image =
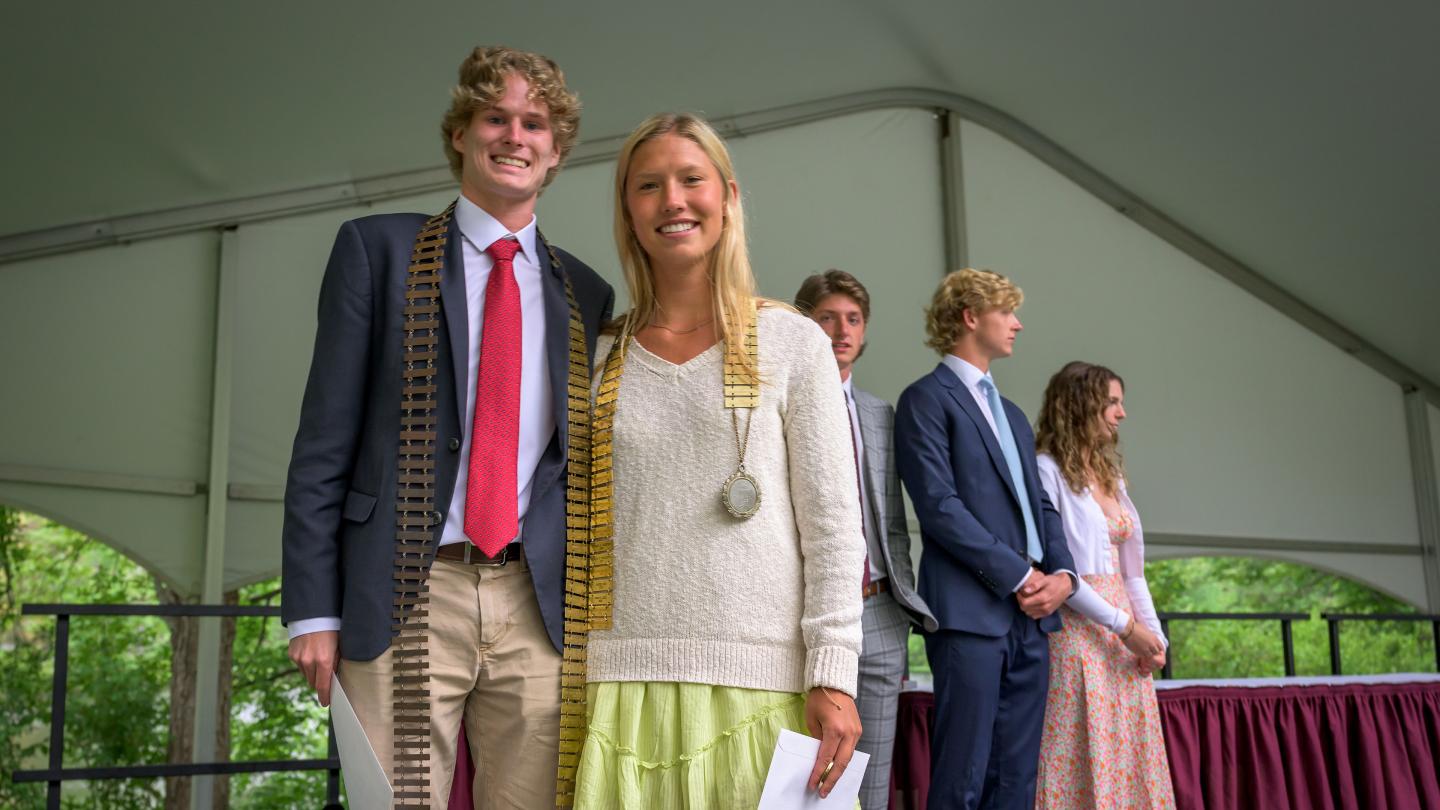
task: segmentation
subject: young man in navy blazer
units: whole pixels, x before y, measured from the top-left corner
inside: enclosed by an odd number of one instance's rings
[[[394,760],[397,714],[391,696],[398,679],[415,680],[413,658],[393,654],[394,587],[410,573],[396,570],[398,486],[434,485],[434,503],[427,515],[432,555],[423,560],[428,607],[426,690],[405,686],[429,703],[428,792],[432,807],[447,808],[462,723],[477,771],[477,808],[554,807],[558,753],[566,524],[567,371],[577,359],[587,370],[600,324],[610,316],[614,291],[584,263],[548,244],[537,228],[534,205],[578,138],[579,104],[551,59],[502,47],[482,47],[464,60],[439,134],[461,193],[443,226],[443,266],[416,274],[439,278],[438,335],[430,354],[434,470],[398,473],[402,429],[414,441],[414,416],[402,423],[402,382],[412,377],[406,344],[406,278],[427,216],[389,213],[342,224],[321,286],[316,341],[286,486],[283,537],[282,614],[291,634],[290,655],[326,704],[335,672],[385,770],[414,766],[412,750]],[[585,358],[571,358],[571,318],[583,322]]]
[[[990,373],[992,361],[1010,356],[1022,326],[1015,313],[1023,301],[1023,292],[1004,277],[991,271],[964,269],[944,278],[927,311],[928,345],[943,357],[936,369],[907,388],[899,399],[895,421],[897,465],[916,512],[923,537],[918,589],[939,624],[925,639],[935,685],[936,713],[932,736],[932,779],[928,807],[937,810],[1028,810],[1032,807],[1048,681],[1048,633],[1061,628],[1055,611],[1075,590],[1073,565],[1058,514],[1037,479],[1033,434],[1022,410],[1001,396]]]

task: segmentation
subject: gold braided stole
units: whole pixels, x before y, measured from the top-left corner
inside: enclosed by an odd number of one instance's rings
[[[574,803],[575,775],[586,727],[586,634],[590,626],[587,603],[598,583],[591,583],[594,564],[590,536],[592,434],[589,383],[590,369],[584,329],[571,283],[566,276],[566,293],[571,312],[569,361],[567,381],[567,417],[569,441],[566,482],[566,541],[561,688],[561,713],[556,795],[556,807],[569,808]],[[607,560],[603,588],[608,599],[609,568]],[[560,259],[550,247],[551,266],[560,267]]]
[[[440,333],[440,285],[448,230],[455,205],[425,222],[417,236],[407,274],[404,315],[402,408],[397,493],[397,536],[394,569],[393,639],[394,795],[396,807],[429,807],[429,760],[428,579],[440,518],[435,506],[434,446],[436,438],[434,371]],[[588,580],[588,535],[590,443],[589,365],[584,326],[570,279],[565,275],[565,291],[570,314],[567,381],[567,420],[569,440],[566,483],[567,535],[565,624],[562,660],[562,699],[578,693],[579,713],[562,708],[562,750],[584,733],[584,633],[588,624],[583,608]],[[573,763],[568,783],[561,781],[556,803],[567,807],[573,803]],[[547,247],[552,268],[563,267],[553,247],[536,232]],[[571,613],[578,596],[581,607],[578,625]],[[572,750],[578,758],[578,741]]]
[[[726,344],[725,357],[723,372],[724,408],[753,408],[759,405],[758,362],[758,316],[753,302],[747,315],[748,321],[742,346]],[[747,361],[752,373],[746,373],[747,365],[742,362],[742,354]]]
[[[426,221],[416,238],[405,282],[402,397],[397,487],[397,530],[393,571],[392,646],[393,656],[392,687],[394,762],[393,786],[395,807],[428,807],[429,760],[428,577],[439,521],[435,506],[436,386],[434,376],[440,330],[440,282],[452,206]]]

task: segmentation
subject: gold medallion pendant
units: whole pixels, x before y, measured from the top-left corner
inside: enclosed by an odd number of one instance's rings
[[[727,479],[722,488],[721,497],[724,506],[731,515],[740,519],[748,519],[757,513],[761,502],[761,492],[758,482],[741,468]]]

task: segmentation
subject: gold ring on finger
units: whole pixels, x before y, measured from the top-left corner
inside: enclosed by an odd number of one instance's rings
[[[835,761],[831,760],[821,772],[819,781],[822,783],[828,778],[835,766]]]

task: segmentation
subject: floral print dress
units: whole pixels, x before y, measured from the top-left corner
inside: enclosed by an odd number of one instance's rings
[[[1153,683],[1138,669],[1135,657],[1114,633],[1067,607],[1062,607],[1064,630],[1050,635],[1051,666],[1036,793],[1036,810],[1071,808],[1175,808],[1175,803]],[[1135,519],[1123,509],[1119,519],[1109,519],[1111,574],[1083,576],[1084,580],[1107,601],[1134,615],[1119,572],[1119,545],[1132,537]]]

